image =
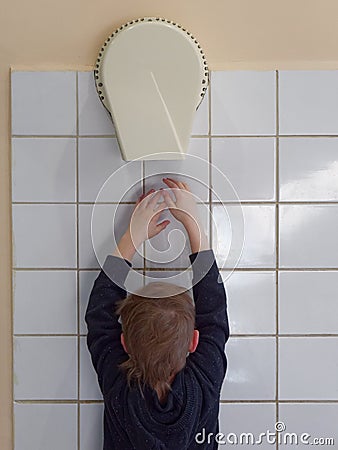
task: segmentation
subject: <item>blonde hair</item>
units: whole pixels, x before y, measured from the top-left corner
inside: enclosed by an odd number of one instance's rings
[[[121,317],[122,327],[126,348],[128,352],[129,358],[119,366],[126,371],[129,386],[133,381],[137,382],[139,387],[146,384],[155,389],[160,400],[164,400],[171,387],[169,381],[176,373],[184,368],[188,351],[193,335],[195,324],[195,308],[191,297],[185,288],[167,282],[153,282],[140,289],[135,293],[130,294],[118,304],[117,312]]]

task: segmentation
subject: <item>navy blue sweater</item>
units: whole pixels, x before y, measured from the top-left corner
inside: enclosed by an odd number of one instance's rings
[[[215,437],[220,429],[218,420],[220,392],[227,366],[224,347],[229,337],[229,329],[226,305],[226,295],[212,249],[194,253],[189,256],[193,271],[193,292],[196,314],[196,326],[200,335],[196,351],[188,355],[185,368],[178,372],[173,381],[165,403],[161,404],[154,390],[146,385],[143,398],[137,386],[129,388],[124,372],[117,366],[128,358],[120,342],[121,325],[115,312],[115,303],[127,295],[124,283],[132,264],[125,259],[109,255],[93,286],[85,318],[88,328],[87,342],[104,401],[104,450],[171,450],[218,449]],[[206,438],[210,432],[213,437],[203,443],[203,428]]]

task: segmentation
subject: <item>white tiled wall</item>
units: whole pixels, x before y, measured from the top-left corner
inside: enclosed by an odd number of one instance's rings
[[[228,373],[221,392],[220,431],[226,433],[252,432],[258,435],[274,428],[276,421],[283,421],[288,432],[309,433],[314,437],[334,437],[338,446],[338,232],[338,71],[226,71],[211,73],[211,86],[197,113],[186,161],[153,161],[125,163],[121,158],[114,128],[95,91],[92,72],[13,72],[12,77],[12,136],[14,392],[15,450],[99,450],[102,446],[102,399],[86,346],[84,317],[89,293],[100,266],[125,227],[137,198],[145,189],[164,187],[161,177],[170,173],[188,181],[199,200],[205,229],[213,246],[226,287],[232,336],[227,347]],[[189,248],[184,246],[185,234],[171,223],[168,240],[161,236],[146,244],[132,262],[137,272],[131,272],[127,285],[134,288],[165,275],[170,281],[189,287],[192,272],[186,271]],[[262,449],[278,448],[264,443]],[[292,446],[280,444],[278,449]],[[170,269],[163,273],[158,267]]]

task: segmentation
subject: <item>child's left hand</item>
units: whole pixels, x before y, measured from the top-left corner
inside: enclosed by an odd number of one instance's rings
[[[165,201],[158,203],[159,199],[162,195],[161,189],[154,194],[155,190],[152,189],[146,193],[140,196],[136,203],[136,205],[132,215],[129,227],[129,232],[135,246],[137,247],[142,244],[145,240],[150,239],[160,233],[170,222],[169,220],[165,220],[159,223],[157,223],[159,219],[160,213],[168,207]]]

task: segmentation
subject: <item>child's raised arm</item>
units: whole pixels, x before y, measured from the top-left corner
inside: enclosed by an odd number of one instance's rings
[[[132,259],[137,248],[144,240],[152,237],[161,232],[168,225],[169,219],[157,224],[161,211],[166,208],[166,203],[156,204],[161,195],[159,192],[151,195],[155,190],[151,190],[146,194],[142,195],[137,202],[129,226],[119,242],[113,255],[108,256],[100,273],[95,282],[91,292],[86,312],[85,319],[88,328],[87,345],[91,355],[93,365],[98,375],[98,380],[102,393],[105,394],[113,384],[118,373],[118,365],[128,358],[120,341],[122,328],[115,313],[116,303],[127,296],[124,284],[130,268]]]
[[[174,201],[168,192],[164,190],[164,198],[171,212],[185,227],[189,237],[192,254],[190,255],[193,271],[193,291],[196,313],[196,327],[199,331],[199,343],[195,352],[190,355],[188,359],[189,363],[206,376],[216,389],[220,389],[226,371],[227,363],[224,347],[229,337],[229,329],[225,289],[220,276],[213,251],[210,247],[199,218],[195,200],[187,184],[170,178],[164,178],[163,180],[175,195],[176,201]]]

